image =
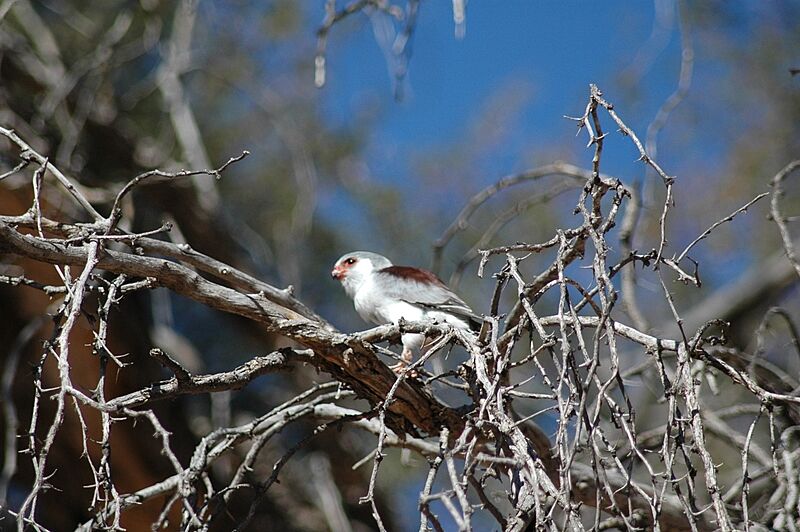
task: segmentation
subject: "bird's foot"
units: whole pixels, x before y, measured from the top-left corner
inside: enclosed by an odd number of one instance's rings
[[[403,349],[401,356],[401,360],[397,363],[389,367],[397,376],[404,374],[410,378],[415,378],[420,374],[415,370],[409,370],[409,366],[413,361],[413,353],[407,349]]]

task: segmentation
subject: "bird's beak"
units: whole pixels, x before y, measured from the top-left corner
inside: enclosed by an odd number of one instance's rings
[[[344,273],[343,270],[338,267],[336,267],[331,271],[331,275],[333,279],[340,280],[342,279]]]

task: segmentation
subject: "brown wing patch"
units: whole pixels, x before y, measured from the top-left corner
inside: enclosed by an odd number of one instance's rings
[[[379,271],[399,278],[416,281],[425,284],[432,284],[441,286],[445,286],[444,284],[436,275],[429,271],[413,267],[405,266],[396,266],[392,265]]]

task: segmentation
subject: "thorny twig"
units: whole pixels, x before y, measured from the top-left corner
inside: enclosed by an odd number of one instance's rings
[[[792,264],[800,276],[800,265],[797,258],[793,243],[786,224],[786,218],[780,211],[779,200],[783,193],[783,181],[792,173],[800,167],[800,160],[796,160],[791,162],[775,175],[771,182],[773,190],[770,207],[771,217],[778,227],[788,259]]]

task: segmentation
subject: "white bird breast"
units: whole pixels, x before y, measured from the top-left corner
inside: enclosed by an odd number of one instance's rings
[[[469,326],[467,322],[449,313],[431,309],[394,298],[386,297],[385,293],[374,281],[374,277],[370,275],[359,278],[360,282],[353,296],[355,311],[366,321],[378,324],[398,323],[401,319],[405,321],[434,321],[438,323],[447,323],[457,328],[469,330]],[[401,338],[404,351],[418,354],[424,343],[426,335],[417,333],[404,333]]]
[[[425,313],[423,309],[404,301],[386,298],[378,291],[370,277],[364,281],[355,294],[354,299],[355,310],[364,320],[377,324],[397,323],[401,318],[407,321],[418,321],[424,318]]]
[[[366,321],[378,324],[396,323],[401,319],[408,321],[418,321],[429,320],[441,323],[447,323],[457,328],[470,329],[467,322],[449,313],[430,309],[401,300],[388,298],[378,290],[371,278],[367,278],[358,289],[353,297],[355,309],[359,315]]]

